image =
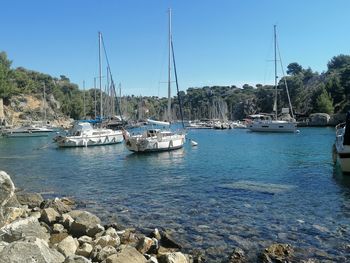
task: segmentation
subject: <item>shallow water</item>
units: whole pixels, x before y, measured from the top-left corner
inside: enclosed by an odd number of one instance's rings
[[[138,155],[128,152],[123,144],[110,146],[69,149],[58,149],[50,142],[50,138],[0,138],[0,168],[10,173],[17,186],[32,191],[45,193],[52,196],[67,195],[83,201],[87,209],[97,213],[106,221],[116,220],[126,226],[133,226],[143,230],[158,227],[174,230],[174,236],[184,244],[187,249],[196,248],[204,250],[209,262],[218,262],[229,254],[235,246],[242,248],[252,260],[265,247],[274,242],[289,243],[299,248],[296,252],[301,258],[305,257],[342,262],[350,257],[350,177],[344,177],[333,166],[331,152],[334,136],[334,128],[301,128],[301,134],[269,134],[253,133],[246,130],[190,130],[188,136],[198,142],[198,147],[191,147],[188,143],[185,148],[171,152]]]

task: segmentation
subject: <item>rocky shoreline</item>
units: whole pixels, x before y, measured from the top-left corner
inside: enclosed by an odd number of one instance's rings
[[[57,198],[45,200],[40,194],[35,193],[17,192],[15,187],[9,175],[5,171],[0,171],[0,263],[34,262],[39,263],[87,263],[91,262],[114,263],[194,263],[209,262],[202,253],[187,254],[183,251],[180,243],[173,239],[169,232],[156,229],[146,234],[137,233],[134,228],[125,228],[116,222],[104,226],[98,216],[87,211],[77,210],[75,202],[68,198]],[[312,259],[297,261],[294,256],[294,248],[287,244],[273,244],[261,252],[258,257],[258,262],[317,262]],[[247,259],[243,250],[239,248],[233,248],[231,255],[222,255],[222,263],[252,262]]]

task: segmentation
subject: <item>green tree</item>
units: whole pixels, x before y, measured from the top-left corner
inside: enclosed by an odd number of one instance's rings
[[[335,56],[328,62],[327,67],[328,65],[328,70],[330,71],[334,70],[338,70],[348,66],[350,66],[350,56],[348,55],[341,54],[337,56]]]
[[[8,60],[7,55],[5,52],[1,52],[0,55],[0,98],[7,99],[11,97],[15,92],[15,87],[13,83],[13,79],[11,77],[11,65],[12,61]]]
[[[329,94],[328,94],[326,89],[323,87],[320,93],[316,99],[315,111],[318,112],[326,113],[331,114],[333,113],[333,101]]]
[[[290,63],[287,67],[287,74],[292,75],[294,76],[299,74],[302,73],[303,69],[302,66],[295,62],[294,63]]]

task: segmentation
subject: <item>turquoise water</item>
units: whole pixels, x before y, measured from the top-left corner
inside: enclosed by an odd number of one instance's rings
[[[269,134],[253,133],[246,130],[191,130],[187,136],[198,142],[198,147],[187,146],[183,149],[171,152],[138,155],[127,151],[123,144],[100,147],[64,149],[58,149],[50,142],[50,138],[4,138],[0,140],[0,168],[10,173],[17,186],[32,191],[45,193],[49,196],[66,195],[81,200],[85,208],[99,214],[106,222],[115,220],[125,226],[132,226],[144,231],[155,227],[173,230],[175,237],[191,252],[193,248],[204,251],[209,262],[220,262],[236,245],[246,251],[249,258],[254,259],[259,251],[274,242],[289,243],[299,248],[296,252],[300,257],[343,262],[350,257],[350,208],[350,177],[344,177],[333,166],[331,152],[335,131],[331,128],[301,128],[300,134]]]

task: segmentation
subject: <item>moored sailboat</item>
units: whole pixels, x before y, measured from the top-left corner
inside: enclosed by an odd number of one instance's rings
[[[124,131],[124,135],[125,143],[126,147],[131,151],[138,153],[147,152],[154,152],[169,151],[177,149],[182,148],[186,140],[186,136],[184,132],[174,132],[169,129],[170,125],[170,122],[166,122],[150,120],[146,121],[153,126],[148,129],[141,134],[135,135],[131,135],[126,131]],[[171,25],[171,9],[169,9],[169,43],[168,78],[168,120],[171,121],[171,60],[173,61],[175,78],[176,83],[180,107],[181,119],[182,115],[181,101],[180,103],[178,84],[176,68],[175,59],[172,40]],[[166,129],[154,128],[154,125],[165,127],[169,127]],[[184,128],[183,121],[182,123]]]
[[[286,81],[285,83],[286,91],[288,99],[289,104],[289,108],[282,108],[282,114],[288,117],[284,118],[278,117],[277,98],[278,85],[277,66],[277,47],[276,28],[276,24],[274,27],[274,57],[275,79],[275,89],[274,104],[273,109],[275,113],[274,118],[262,119],[255,119],[246,127],[252,131],[257,132],[296,132],[297,123],[294,118],[293,110],[288,89]]]

